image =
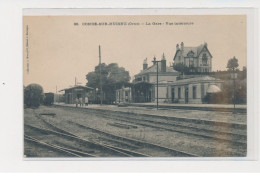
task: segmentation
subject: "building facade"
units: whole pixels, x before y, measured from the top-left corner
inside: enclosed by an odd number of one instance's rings
[[[143,66],[143,70],[139,73],[135,75],[135,80],[134,78],[132,89],[132,93],[133,101],[138,103],[149,102],[155,102],[157,99],[157,69],[158,71],[158,101],[163,102],[167,101],[166,90],[167,92],[167,83],[174,82],[179,74],[177,71],[173,70],[173,68],[168,66],[167,67],[165,55],[163,53],[162,58],[159,62],[156,62],[156,58],[154,58],[152,62],[153,62],[152,66],[148,67],[147,60],[146,58],[144,61]]]
[[[176,81],[168,84],[168,96],[169,102],[174,103],[195,104],[199,104],[203,103],[203,100],[207,94],[208,93],[216,92],[220,92],[221,90],[221,85],[222,81],[218,79],[208,76],[200,76],[202,77],[197,77],[179,80]],[[216,91],[212,91],[209,89],[216,89]]]
[[[78,99],[82,98],[82,102],[85,103],[85,98],[88,97],[88,93],[93,90],[95,89],[85,86],[73,86],[75,87],[67,88],[59,91],[63,91],[65,92],[64,97],[65,95],[64,100],[66,104],[75,104],[76,99]]]
[[[168,103],[199,104],[204,102],[206,95],[221,91],[221,87],[222,81],[207,75],[212,69],[212,56],[208,49],[207,42],[197,47],[185,47],[183,41],[180,45],[176,44],[176,52],[173,59],[174,61],[174,65],[179,65],[185,67],[186,74],[182,71],[176,72],[173,68],[166,65],[166,60],[163,53],[162,58],[159,62],[154,57],[152,66],[148,67],[147,59],[144,60],[143,65],[143,70],[136,75],[131,87],[119,89],[116,93],[117,99],[117,103],[123,102],[146,103],[159,101],[161,103]],[[158,87],[157,85],[157,77],[158,79]],[[157,94],[157,87],[159,89]],[[158,78],[157,75],[157,70],[158,72]]]
[[[186,72],[191,73],[204,73],[211,72],[212,70],[212,56],[209,50],[208,51],[208,47],[207,43],[205,43],[196,47],[185,47],[183,42],[181,42],[180,47],[178,43],[176,46],[176,51],[173,59],[174,61],[174,65],[176,66],[181,64],[185,66],[187,70],[186,71]]]
[[[130,103],[134,102],[132,100],[132,91],[131,87],[123,87],[123,88],[116,90],[116,102],[117,104],[122,103]]]

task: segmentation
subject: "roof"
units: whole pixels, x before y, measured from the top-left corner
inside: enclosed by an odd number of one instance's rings
[[[207,44],[205,43],[203,44],[202,44],[196,47],[185,47],[184,45],[182,55],[184,57],[188,57],[188,55],[191,51],[192,52],[194,53],[194,57],[198,57],[199,56],[201,52],[204,48],[204,46],[209,53],[211,57],[212,57],[212,56],[209,51],[207,47]],[[176,54],[180,51],[182,50],[180,49],[178,50],[177,50],[175,55],[174,58],[175,59]]]
[[[175,81],[176,82],[171,83],[172,85],[183,84],[187,84],[199,82],[209,82],[207,81],[214,82],[218,82],[222,81],[213,77],[207,76],[202,76],[200,77],[196,77],[184,79]]]
[[[133,85],[141,85],[139,84],[143,85],[144,84],[151,85],[153,84],[148,82],[142,81],[136,81],[138,82],[134,82]]]
[[[73,89],[78,88],[82,88],[88,90],[93,90],[93,88],[85,86],[78,85],[70,88],[66,88],[59,91],[59,92]]]
[[[207,90],[207,93],[216,93],[221,92],[221,89],[217,86],[213,84],[211,84]]]
[[[134,76],[137,76],[142,75],[148,73],[153,73],[155,72],[156,74],[157,70],[157,65],[155,65],[157,64],[153,65],[144,70],[143,70],[139,73]],[[176,71],[172,69],[174,68],[170,67],[167,67],[166,65],[166,72],[164,73],[179,73]],[[162,72],[161,69],[161,63],[158,63],[158,73]]]

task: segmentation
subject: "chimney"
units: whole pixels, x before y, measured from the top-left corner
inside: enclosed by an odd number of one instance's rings
[[[147,59],[147,57],[143,62],[143,70],[146,70],[148,68]]]
[[[164,53],[163,54],[161,62],[161,72],[166,72],[166,61]]]
[[[184,43],[182,41],[181,43],[181,48],[182,52],[184,48]]]
[[[156,65],[156,57],[154,56],[152,63],[153,61],[153,65]]]
[[[180,50],[179,45],[178,43],[176,46],[176,51]]]

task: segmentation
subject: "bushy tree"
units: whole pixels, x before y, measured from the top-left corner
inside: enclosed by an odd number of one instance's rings
[[[95,89],[98,88],[100,91],[100,66],[101,68],[101,73],[102,87],[104,95],[103,97],[109,100],[108,103],[110,103],[115,100],[115,91],[118,87],[113,84],[120,84],[128,83],[130,80],[129,72],[124,69],[126,68],[120,67],[119,67],[117,63],[112,63],[108,65],[107,66],[104,62],[100,65],[96,66],[94,71],[90,72],[86,75],[87,82],[87,86],[91,87]]]
[[[232,71],[236,70],[239,65],[238,63],[238,59],[237,59],[234,57],[230,59],[229,60],[227,64],[228,71],[229,70],[234,70]]]
[[[102,63],[101,66],[101,72],[102,86],[105,86],[109,84],[124,82],[129,82],[130,80],[129,72],[124,69],[126,68],[120,67],[119,67],[117,63],[112,63],[108,65],[107,65],[104,63]],[[100,86],[100,73],[99,68],[100,70],[100,65],[99,65],[95,67],[95,71],[91,72],[89,72],[86,76],[87,81],[87,86],[94,88],[99,88]]]
[[[27,86],[24,89],[24,103],[26,107],[39,107],[39,106],[43,101],[44,94],[43,93],[43,88],[38,84],[31,84]]]
[[[189,72],[189,68],[185,65],[182,63],[178,63],[173,65],[173,69],[179,72],[184,73],[188,73]]]

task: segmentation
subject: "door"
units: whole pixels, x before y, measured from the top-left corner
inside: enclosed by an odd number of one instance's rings
[[[188,104],[188,95],[189,91],[188,88],[185,88],[185,103]]]
[[[175,96],[175,92],[173,87],[171,90],[172,103],[174,103]]]

